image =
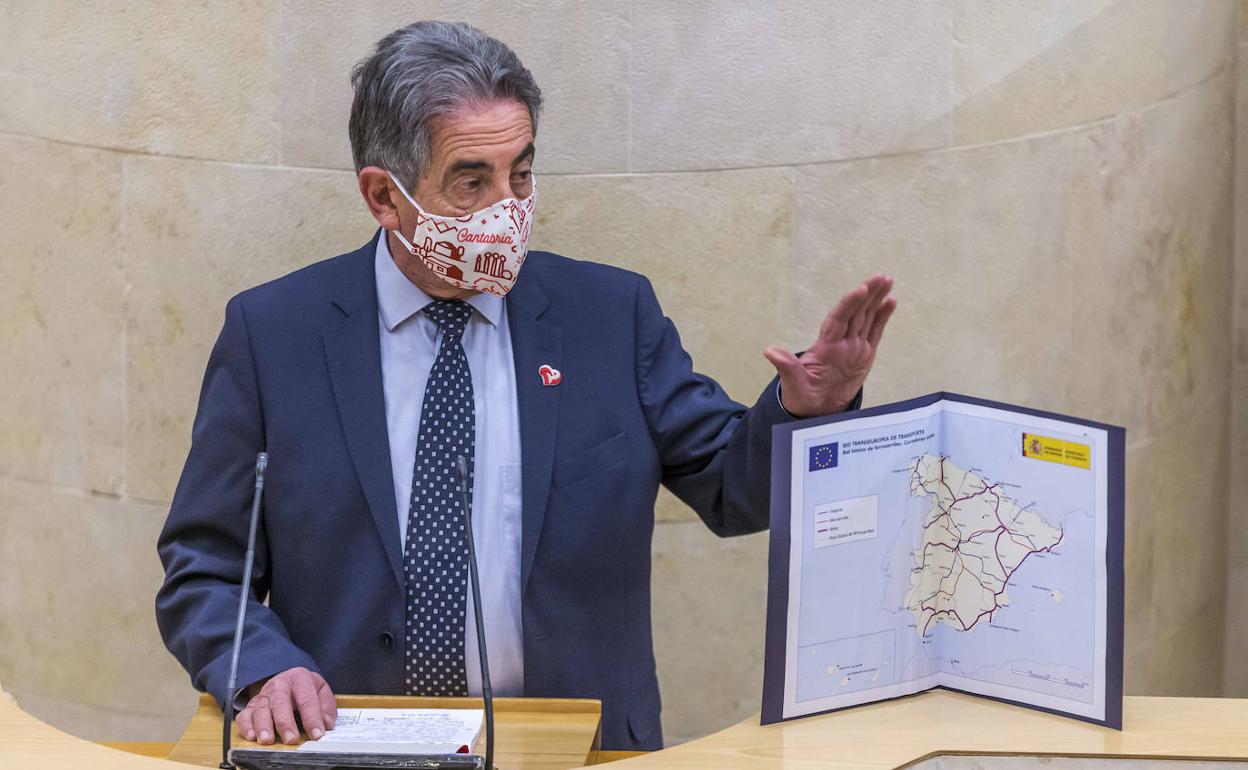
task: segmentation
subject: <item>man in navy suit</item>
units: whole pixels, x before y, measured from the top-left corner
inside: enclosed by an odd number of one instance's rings
[[[245,687],[238,724],[243,736],[264,743],[321,737],[336,717],[334,693],[476,694],[481,686],[466,579],[462,509],[454,465],[464,457],[483,581],[482,606],[496,692],[503,695],[594,697],[603,702],[603,747],[613,749],[657,749],[662,743],[650,613],[650,550],[657,485],[665,484],[722,537],[760,531],[768,526],[771,427],[782,421],[855,409],[894,301],[889,278],[877,275],[844,296],[801,357],[774,345],[764,352],[779,374],[749,409],[733,401],[711,379],[697,374],[646,278],[631,272],[526,249],[535,201],[532,169],[540,90],[512,51],[468,25],[421,22],[389,34],[353,74],[355,93],[350,129],[361,194],[381,227],[369,244],[233,297],[207,367],[190,452],[158,547],[167,575],[155,602],[162,636],[197,685],[224,703],[256,452],[272,456],[238,680]]]

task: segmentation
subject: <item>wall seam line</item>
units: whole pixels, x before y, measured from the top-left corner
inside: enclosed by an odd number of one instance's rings
[[[1137,116],[1199,88],[1224,73],[1229,63],[1223,65],[1194,83],[1163,95],[1151,102],[1108,115],[1070,125],[977,143],[945,146],[932,146],[842,158],[766,164],[633,171],[595,172],[543,172],[543,177],[600,178],[686,174],[765,170],[814,166],[826,166],[857,162],[967,151],[1025,142],[1077,132],[1129,116]],[[148,158],[184,161],[248,169],[343,173],[354,173],[352,168],[260,163],[255,161],[208,158],[190,155],[149,153],[130,148],[107,146],[0,130],[0,138],[11,138],[45,142],[84,149]],[[631,167],[631,137],[628,142]]]
[[[121,476],[117,489],[122,499],[126,498],[128,490],[129,466],[129,435],[130,417],[129,413],[128,352],[130,276],[128,270],[128,248],[119,248],[121,261],[121,337],[120,344],[121,366],[122,427],[121,444],[122,453],[121,462]],[[119,226],[119,237],[121,244],[128,243],[128,176],[129,158],[121,157],[121,180]]]

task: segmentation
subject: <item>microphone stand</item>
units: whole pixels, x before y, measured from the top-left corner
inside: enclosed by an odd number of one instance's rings
[[[228,692],[223,718],[223,751],[222,760],[218,767],[222,770],[233,770],[234,766],[228,759],[232,741],[232,728],[235,705],[237,676],[247,603],[255,555],[255,545],[259,513],[265,480],[264,476],[269,457],[265,451],[257,454],[255,469],[255,486],[251,509],[248,539],[239,602],[227,688]]]
[[[494,726],[493,696],[489,673],[479,580],[473,535],[471,510],[467,492],[468,478],[467,459],[462,455],[456,458],[455,465],[459,483],[460,502],[465,516],[465,538],[468,555],[471,588],[479,652],[485,720],[485,770],[494,770],[493,761]]]

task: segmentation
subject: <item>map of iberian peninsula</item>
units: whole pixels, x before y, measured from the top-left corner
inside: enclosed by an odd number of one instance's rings
[[[968,471],[959,468],[943,455],[924,454],[911,464],[910,494],[930,499],[933,505],[924,517],[922,541],[913,553],[914,563],[904,605],[913,615],[919,637],[926,636],[932,623],[944,623],[957,631],[969,631],[984,618],[990,621],[997,610],[1009,603],[1006,585],[1031,554],[1050,551],[1062,542],[1063,532],[1035,512],[1021,507],[993,484]]]

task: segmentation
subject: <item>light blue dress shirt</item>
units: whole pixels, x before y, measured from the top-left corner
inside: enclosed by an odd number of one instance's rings
[[[472,379],[475,413],[475,460],[472,504],[474,541],[479,566],[482,605],[493,688],[498,696],[523,696],[523,646],[520,583],[521,565],[521,453],[514,361],[505,299],[480,293],[466,300],[475,310],[462,337]],[[403,275],[392,259],[384,232],[376,248],[375,269],[379,311],[380,349],[386,417],[401,541],[405,548],[413,471],[423,399],[430,371],[443,336],[433,320],[419,311],[433,300]],[[479,696],[482,687],[472,601],[469,592],[465,643],[468,693]]]

